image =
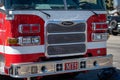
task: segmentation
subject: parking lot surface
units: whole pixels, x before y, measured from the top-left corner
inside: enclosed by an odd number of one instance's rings
[[[107,50],[109,54],[113,54],[115,56],[113,58],[114,62],[115,63],[113,63],[116,68],[119,69],[120,69],[120,35],[116,36],[110,35],[110,37],[108,41],[107,42],[107,48],[108,46]]]

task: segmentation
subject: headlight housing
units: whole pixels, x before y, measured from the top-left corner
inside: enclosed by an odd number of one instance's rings
[[[31,36],[27,37],[19,37],[18,40],[19,45],[39,45],[40,43],[40,37],[38,36]]]
[[[95,41],[106,41],[108,39],[109,35],[108,33],[93,33],[92,36],[92,40]]]

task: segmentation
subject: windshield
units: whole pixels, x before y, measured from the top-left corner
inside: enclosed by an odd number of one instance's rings
[[[29,10],[30,9],[38,9],[38,10],[42,9],[49,10],[63,10],[67,9],[68,10],[73,10],[71,9],[76,10],[84,10],[88,9],[97,10],[101,10],[105,9],[103,0],[5,0],[5,8],[7,9],[18,10],[22,9],[21,10],[25,9]]]

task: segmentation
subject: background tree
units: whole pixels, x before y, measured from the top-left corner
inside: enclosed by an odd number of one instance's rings
[[[107,11],[108,10],[113,10],[113,0],[105,0],[106,4]]]

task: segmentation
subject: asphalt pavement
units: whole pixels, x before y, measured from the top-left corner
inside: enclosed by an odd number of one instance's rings
[[[107,42],[107,49],[108,53],[107,51],[108,54],[113,54],[114,58],[113,56],[113,61],[114,67],[117,67],[115,68],[120,69],[120,35],[116,36],[110,35],[110,37]]]

